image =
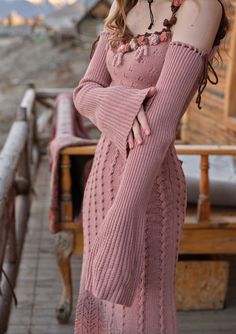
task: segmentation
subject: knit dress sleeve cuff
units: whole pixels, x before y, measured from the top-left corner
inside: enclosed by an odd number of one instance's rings
[[[97,112],[97,126],[115,145],[124,159],[127,159],[129,150],[127,145],[128,143],[128,136],[132,128],[135,119],[146,97],[150,87],[143,89],[128,89],[121,86],[116,86],[109,90],[109,96],[103,97],[100,102]]]
[[[111,85],[112,79],[106,65],[106,55],[108,38],[112,35],[105,29],[100,35],[96,48],[85,74],[73,92],[73,101],[76,108],[80,114],[86,117],[110,140],[111,140],[125,159],[128,157],[128,135],[132,128],[133,123],[139,111],[144,100],[147,96],[150,87],[142,89],[130,88],[120,85]]]
[[[81,90],[78,95],[78,89],[75,89],[73,95],[73,100],[78,112],[90,119],[91,122],[115,145],[124,159],[127,159],[128,155],[128,136],[137,115],[150,89],[150,87],[143,89],[127,88],[123,86],[113,86],[105,88],[95,88],[88,90],[88,84],[85,90]]]

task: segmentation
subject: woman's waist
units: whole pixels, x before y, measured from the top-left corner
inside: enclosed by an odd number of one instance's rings
[[[168,156],[176,162],[181,164],[181,166],[183,162],[178,156],[177,151],[175,145],[175,141],[173,141],[170,146],[168,150]]]

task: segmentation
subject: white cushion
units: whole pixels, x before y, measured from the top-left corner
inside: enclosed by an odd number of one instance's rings
[[[219,206],[227,206],[236,207],[236,171],[235,164],[233,156],[211,155],[213,156],[209,156],[209,167],[210,165],[209,174],[210,196],[211,204]],[[188,203],[197,203],[199,195],[199,188],[200,166],[200,155],[178,155],[179,159],[183,161],[183,168],[186,178],[187,183],[187,187]]]

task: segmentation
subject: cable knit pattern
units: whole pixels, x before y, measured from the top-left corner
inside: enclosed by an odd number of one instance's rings
[[[84,252],[74,334],[177,334],[175,295],[175,274],[180,235],[184,221],[186,206],[186,185],[181,163],[177,157],[174,145],[177,125],[198,87],[208,55],[188,44],[171,41],[165,41],[156,45],[149,45],[149,53],[138,63],[133,52],[125,53],[119,68],[112,65],[114,53],[106,47],[110,33],[105,29],[101,34],[93,57],[84,76],[74,91],[73,97],[75,105],[79,112],[90,119],[101,131],[89,177],[87,181],[83,202]],[[143,144],[131,150],[127,148],[127,137],[133,122],[143,102],[146,102],[145,109],[152,134],[147,137],[142,129]],[[148,100],[144,100],[151,85],[157,85],[157,94]]]

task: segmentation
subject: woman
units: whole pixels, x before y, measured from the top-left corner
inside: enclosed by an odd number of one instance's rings
[[[208,65],[212,68],[210,62],[227,30],[228,24],[223,5],[217,0],[190,0],[186,1],[153,0],[117,0],[113,3],[104,28],[92,53],[90,63],[84,76],[73,92],[74,103],[79,112],[90,119],[101,130],[101,136],[97,145],[92,167],[84,193],[83,212],[84,252],[79,297],[76,311],[75,334],[119,334],[153,334],[160,333],[177,334],[175,298],[175,273],[181,229],[184,222],[186,206],[186,186],[181,164],[177,157],[174,146],[177,126],[189,103],[198,89],[196,101],[200,109],[201,94],[206,85]]]

